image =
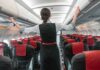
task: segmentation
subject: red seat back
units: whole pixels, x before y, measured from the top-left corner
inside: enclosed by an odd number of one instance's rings
[[[69,43],[72,43],[76,41],[73,39],[67,39],[68,44]]]
[[[92,36],[88,36],[87,41],[88,46],[94,46],[94,40]]]
[[[30,45],[31,45],[35,48],[37,48],[37,42],[35,41],[30,41]]]
[[[32,38],[31,36],[30,41],[33,41],[33,37]]]
[[[26,39],[23,39],[23,43],[26,44],[28,43],[28,38],[24,38]]]
[[[74,42],[76,43],[72,43],[72,48],[73,54],[76,54],[80,53],[84,51],[84,46],[83,42]]]
[[[17,40],[11,40],[10,42],[12,46],[15,46],[17,44]]]
[[[99,42],[100,40],[100,36],[95,36],[95,37]]]
[[[17,44],[15,48],[16,50],[16,56],[26,56],[26,44]]]
[[[88,51],[90,52],[85,52],[85,54],[86,60],[85,58],[86,62],[86,70],[100,70],[100,51]]]
[[[82,42],[85,37],[82,35],[80,36],[79,37],[80,41]]]
[[[65,35],[63,35],[61,36],[65,39],[71,39]]]

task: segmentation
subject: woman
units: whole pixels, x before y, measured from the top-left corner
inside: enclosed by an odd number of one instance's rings
[[[61,70],[60,65],[60,60],[58,47],[56,39],[57,32],[61,30],[63,28],[68,30],[69,29],[73,29],[74,28],[74,24],[71,24],[67,26],[62,26],[54,23],[50,23],[49,19],[51,15],[51,13],[49,9],[47,8],[43,8],[41,11],[41,18],[43,21],[43,23],[39,25],[33,26],[35,27],[25,28],[24,32],[27,33],[34,31],[35,32],[36,31],[39,35],[40,33],[40,35],[42,39],[42,45],[40,51],[40,64],[41,62],[40,66],[40,70]]]

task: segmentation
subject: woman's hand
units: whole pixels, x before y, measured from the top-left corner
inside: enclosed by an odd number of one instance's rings
[[[8,20],[8,21],[12,23],[16,23],[16,21],[13,17],[9,17]]]

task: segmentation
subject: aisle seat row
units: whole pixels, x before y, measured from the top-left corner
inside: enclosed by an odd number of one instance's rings
[[[100,56],[100,51],[97,50],[100,50],[100,42],[98,41],[95,42],[94,38],[91,36],[78,35],[74,34],[75,35],[68,35],[68,36],[66,35],[62,36],[64,39],[64,47],[63,45],[64,50],[64,54],[66,57],[64,58],[68,58],[69,62],[70,60],[72,70],[100,70],[100,59],[99,54]],[[17,66],[15,62],[13,65],[15,66],[12,66],[16,69],[21,70],[28,70],[29,66],[29,63],[33,56],[35,56],[39,55],[37,53],[38,50],[37,50],[40,46],[37,44],[41,42],[41,38],[38,36],[34,37],[33,37],[17,40],[19,41],[15,40],[12,40],[10,41],[13,49],[9,51],[14,51],[14,53],[12,52],[13,55],[11,56],[14,58],[10,58],[13,60],[14,63],[16,60],[17,64]],[[35,64],[36,66],[38,60],[37,57],[35,58],[36,60],[32,62],[36,62],[35,63],[33,66],[35,69]],[[93,48],[92,49],[88,47],[93,46]],[[68,63],[67,61],[64,63]],[[65,67],[66,69],[69,67]],[[94,55],[91,55],[92,54]]]
[[[76,42],[83,42],[84,44],[87,45],[89,49],[92,50],[94,47],[96,45],[97,39],[94,37],[90,35],[89,36],[83,36],[83,35],[74,35],[74,36],[73,35],[68,36],[66,35],[66,38],[65,37],[63,37],[64,38],[64,43],[66,43],[64,45],[69,43],[72,43],[76,41]],[[82,39],[81,36],[83,37]],[[69,37],[71,38],[69,39]],[[68,38],[67,38],[68,37]],[[80,37],[80,38],[79,37]],[[81,39],[80,38],[81,38]],[[73,39],[74,39],[74,40]],[[73,41],[72,41],[73,40]]]
[[[72,62],[72,70],[100,70],[100,51],[96,50],[97,51],[89,51],[81,53],[78,54],[73,57]]]
[[[38,63],[38,55],[37,57],[40,45],[38,44],[42,41],[41,40],[40,36],[36,36],[36,38],[34,37],[27,38],[16,40],[12,40],[10,41],[11,45],[11,49],[9,47],[5,48],[7,49],[5,50],[1,50],[2,49],[1,47],[2,45],[2,47],[6,45],[3,43],[1,43],[0,48],[0,52],[0,53],[7,52],[7,53],[5,56],[3,53],[2,57],[7,56],[7,58],[12,57],[10,58],[11,60],[12,65],[11,65],[13,70],[28,70],[29,68],[30,61],[32,60],[33,64],[32,66],[33,68],[37,67]],[[8,48],[10,49],[9,52],[10,50],[10,54],[8,53],[8,49],[7,48]],[[31,59],[34,58],[34,60]],[[1,60],[1,56],[0,58]]]
[[[96,38],[90,35],[88,36],[84,35],[86,36],[82,35],[74,34],[72,35],[66,35],[62,36],[64,40],[64,44],[63,45],[65,58],[63,59],[66,59],[66,57],[71,64],[71,70],[100,70],[100,56],[99,57],[100,53],[100,41],[96,39],[94,39]],[[70,39],[74,39],[75,41],[70,43],[70,42],[67,41]],[[68,67],[69,66],[65,67],[68,68]],[[69,62],[64,62],[67,63]],[[97,65],[98,63],[99,65]],[[68,70],[67,68],[66,70]]]

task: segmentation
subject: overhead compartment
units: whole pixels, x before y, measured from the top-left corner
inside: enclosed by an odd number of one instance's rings
[[[14,0],[0,0],[0,5],[1,11],[8,12],[8,13],[13,15],[16,16],[18,15],[18,12],[16,4]]]
[[[34,23],[38,24],[42,23],[42,21],[32,13],[30,12],[22,6],[17,2],[16,1],[18,12],[18,13],[20,17],[24,17],[24,18],[34,22]]]
[[[81,24],[79,23],[84,23],[88,22],[92,20],[93,22],[93,20],[97,21],[95,20],[100,20],[100,0],[93,0],[86,8],[82,10],[80,16],[78,18],[76,23]]]
[[[19,4],[14,0],[0,0],[0,7],[1,11],[5,12],[16,17],[19,17],[26,20],[33,22],[33,24],[37,24],[41,23],[41,20],[33,14],[29,12],[29,11]]]
[[[84,9],[90,2],[90,0],[83,0],[85,1],[81,0],[78,0],[70,12],[66,18],[65,22],[63,23],[66,24],[70,24],[72,20],[74,15],[77,15],[75,13],[78,7],[79,7],[80,11]]]

